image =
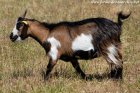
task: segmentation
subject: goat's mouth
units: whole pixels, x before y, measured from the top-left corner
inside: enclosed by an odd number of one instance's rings
[[[14,37],[12,32],[10,35],[10,39],[13,43],[14,42],[18,40],[22,40],[21,39],[18,35],[14,35]]]

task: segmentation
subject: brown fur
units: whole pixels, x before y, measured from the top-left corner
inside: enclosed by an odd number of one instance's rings
[[[37,37],[38,40],[42,43],[45,41],[49,34],[49,30],[40,24],[39,22],[35,21],[31,22],[33,21],[27,21],[27,22],[29,26],[28,31],[30,36],[31,35],[33,37]]]

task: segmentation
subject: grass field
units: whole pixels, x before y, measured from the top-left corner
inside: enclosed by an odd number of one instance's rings
[[[0,12],[0,93],[140,93],[140,4],[94,4],[90,2],[93,0],[0,0],[0,7],[1,5]],[[52,77],[47,81],[45,83],[42,77],[41,72],[45,70],[48,64],[48,60],[42,47],[34,40],[30,38],[26,39],[25,41],[13,43],[9,40],[9,35],[13,28],[14,27],[16,18],[22,14],[26,8],[28,9],[27,18],[34,18],[41,21],[52,22],[68,21],[72,21],[79,20],[92,17],[104,17],[112,20],[117,22],[117,18],[116,14],[120,11],[124,11],[124,13],[129,13],[129,11],[132,11],[132,14],[129,19],[125,20],[123,25],[123,29],[121,37],[123,48],[123,58],[124,62],[123,81],[114,81],[105,77],[106,78],[98,79],[96,77],[92,80],[87,81],[83,80],[78,76],[76,74],[73,68],[70,63],[66,63],[61,61],[59,61],[55,67],[52,72]],[[88,74],[93,74],[94,76],[106,73],[108,72],[108,66],[106,62],[103,58],[99,58],[94,60],[84,61],[80,61],[80,64],[83,70]]]

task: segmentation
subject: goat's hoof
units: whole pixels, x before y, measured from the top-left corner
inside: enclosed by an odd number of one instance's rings
[[[84,79],[88,81],[89,79],[89,81],[92,80],[93,80],[93,75],[86,75]]]
[[[122,80],[122,74],[115,74],[109,73],[108,76],[109,79],[118,80]]]
[[[49,77],[48,76],[44,76],[44,79],[45,81],[49,79]]]
[[[108,78],[111,78],[115,80],[121,80],[122,78],[122,68],[115,68],[117,69],[112,69],[108,76],[110,77]]]
[[[45,81],[49,79],[49,75],[46,75],[45,71],[42,71],[41,76],[42,74],[42,77]]]

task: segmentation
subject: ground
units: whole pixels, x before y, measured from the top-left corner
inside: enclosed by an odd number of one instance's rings
[[[0,7],[1,5],[0,12],[0,93],[140,93],[140,45],[139,40],[140,42],[140,2],[137,4],[96,4],[92,3],[92,0],[0,0]],[[48,81],[44,81],[42,77],[42,71],[45,71],[48,62],[48,58],[46,57],[45,52],[41,46],[34,40],[30,38],[26,39],[25,41],[13,43],[9,40],[9,35],[13,28],[15,24],[16,18],[21,15],[26,8],[28,10],[27,17],[30,18],[34,18],[40,21],[43,21],[51,23],[53,22],[68,21],[72,21],[81,20],[87,18],[100,17],[104,17],[112,20],[117,22],[117,14],[120,10],[127,14],[130,10],[132,12],[131,16],[126,20],[124,22],[122,29],[122,35],[121,35],[123,59],[124,63],[123,78],[122,82],[121,80],[117,81],[106,78],[108,77],[98,78],[99,76],[108,72],[108,65],[105,60],[101,58],[85,61],[80,61],[80,64],[83,70],[88,74],[91,74],[95,77],[91,80],[86,81],[82,79],[78,76],[70,63],[62,62],[64,61],[59,61],[53,70],[51,77]]]

